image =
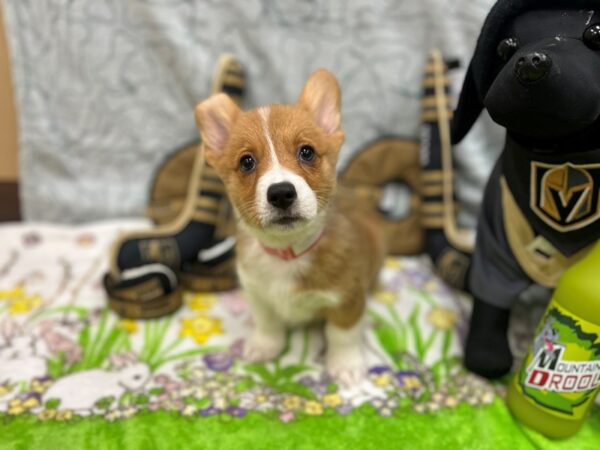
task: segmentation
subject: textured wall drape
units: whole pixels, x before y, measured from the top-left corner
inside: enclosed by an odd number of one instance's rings
[[[491,0],[394,0],[384,1],[362,0],[121,0],[2,0],[10,44],[19,121],[22,196],[25,219],[65,222],[78,222],[107,217],[141,215],[153,170],[168,153],[197,137],[192,112],[194,105],[207,95],[214,66],[221,52],[234,52],[248,70],[248,106],[271,102],[294,101],[307,75],[317,67],[328,67],[339,77],[343,90],[344,127],[348,136],[342,152],[342,165],[363,146],[380,135],[418,136],[422,68],[429,47],[440,44],[447,55],[467,58]],[[476,208],[482,184],[490,164],[484,152],[465,150],[464,166],[477,176],[459,189]]]

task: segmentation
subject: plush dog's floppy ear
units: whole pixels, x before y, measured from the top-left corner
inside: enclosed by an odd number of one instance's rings
[[[298,100],[298,104],[310,112],[318,126],[322,128],[327,134],[332,135],[341,131],[341,95],[339,86],[337,81],[333,74],[324,69],[318,69],[308,79]]]
[[[219,93],[198,104],[195,109],[195,116],[197,125],[206,150],[206,159],[214,167],[222,155],[230,135],[232,126],[241,110],[237,106],[225,93]]]
[[[478,90],[474,78],[472,65],[470,65],[465,77],[458,104],[453,117],[451,125],[451,136],[452,144],[457,144],[462,140],[469,131],[483,110],[484,106],[480,99]]]

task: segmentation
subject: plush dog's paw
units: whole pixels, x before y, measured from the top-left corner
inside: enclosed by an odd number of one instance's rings
[[[350,350],[331,352],[327,355],[326,367],[329,374],[332,378],[346,387],[350,387],[358,384],[365,379],[366,371],[366,367],[365,362],[359,349]]]
[[[512,367],[513,359],[507,337],[502,335],[491,335],[481,336],[477,333],[470,333],[466,343],[464,363],[467,369],[477,374],[489,379],[494,379],[499,378],[509,373]]]
[[[274,335],[267,335],[260,333],[254,333],[246,342],[244,346],[244,360],[251,362],[264,362],[269,361],[278,356],[283,349],[285,342],[284,338]]]
[[[470,331],[466,341],[464,364],[471,371],[489,379],[499,378],[509,373],[513,362],[513,358],[507,335],[509,312],[476,300],[472,317]]]

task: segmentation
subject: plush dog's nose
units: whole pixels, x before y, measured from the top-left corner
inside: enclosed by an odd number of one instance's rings
[[[552,60],[545,53],[539,52],[530,52],[518,59],[515,65],[515,73],[520,81],[525,84],[537,81],[544,77],[549,71],[552,65]]]
[[[279,209],[285,210],[292,205],[297,197],[297,193],[293,184],[289,182],[282,182],[271,185],[268,189],[267,192],[267,199],[270,204]]]

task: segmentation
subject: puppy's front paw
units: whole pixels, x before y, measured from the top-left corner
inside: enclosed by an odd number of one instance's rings
[[[244,359],[249,362],[264,362],[269,361],[276,357],[283,349],[285,342],[284,336],[272,335],[268,335],[256,332],[247,340],[244,346]]]
[[[365,379],[366,371],[366,365],[361,353],[360,349],[349,350],[330,352],[327,356],[326,366],[329,374],[332,378],[346,387],[350,387],[358,384]]]

